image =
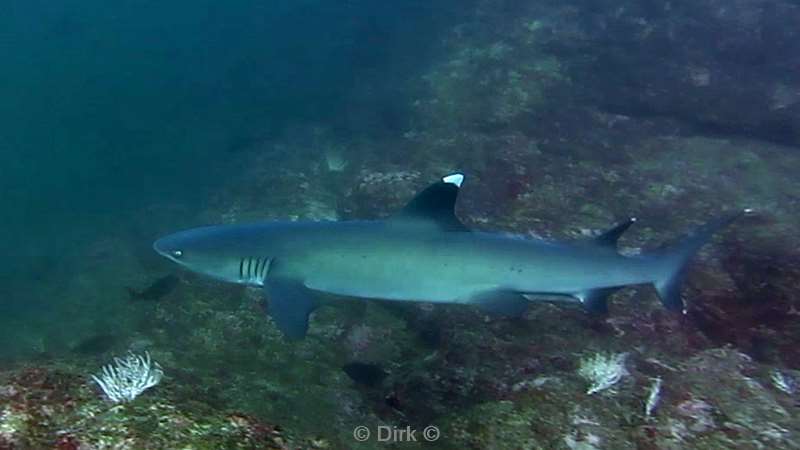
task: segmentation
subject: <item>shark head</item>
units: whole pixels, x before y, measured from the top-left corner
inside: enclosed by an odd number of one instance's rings
[[[243,282],[241,270],[242,260],[234,251],[235,246],[231,246],[219,227],[204,227],[179,232],[162,237],[154,242],[153,247],[157,253],[191,271],[224,281],[233,282]]]

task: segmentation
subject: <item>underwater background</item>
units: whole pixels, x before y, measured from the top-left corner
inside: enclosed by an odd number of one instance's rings
[[[0,9],[0,380],[0,449],[321,448],[568,449],[800,448],[800,219],[800,4],[795,0],[635,0],[283,1],[191,2],[7,1]],[[683,291],[688,314],[666,312],[650,287],[628,288],[614,295],[608,316],[591,316],[576,306],[532,303],[523,319],[497,318],[468,306],[350,301],[316,311],[306,340],[287,343],[264,313],[259,290],[227,285],[180,270],[151,250],[154,239],[177,230],[209,224],[275,219],[349,220],[387,217],[428,184],[456,170],[467,174],[457,210],[471,228],[564,240],[582,240],[631,215],[639,220],[621,241],[627,253],[656,248],[722,211],[750,207],[757,211],[722,233],[693,262]],[[163,367],[164,379],[130,403],[110,403],[90,375],[128,352],[149,355]],[[580,369],[597,355],[619,355],[623,364],[615,387],[590,395]],[[417,439],[378,439],[377,429],[418,430]],[[441,434],[427,443],[420,432],[433,425]],[[353,432],[361,425],[374,433],[362,443]]]

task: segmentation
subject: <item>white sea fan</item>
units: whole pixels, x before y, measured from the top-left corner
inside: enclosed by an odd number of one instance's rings
[[[798,386],[797,381],[790,376],[775,368],[771,373],[771,379],[773,384],[776,388],[789,395],[793,395],[797,392]]]
[[[597,353],[592,356],[581,360],[578,374],[590,383],[587,393],[590,395],[607,389],[619,382],[622,377],[628,374],[624,364],[627,355],[626,353],[616,354],[603,354]]]
[[[163,376],[163,371],[160,365],[156,362],[151,361],[149,353],[145,352],[144,356],[134,354],[130,351],[125,358],[114,358],[114,363],[104,366],[99,376],[92,375],[92,379],[99,385],[108,400],[114,403],[130,402],[146,390],[158,384]]]
[[[645,406],[645,415],[648,417],[652,416],[653,413],[658,405],[660,398],[661,390],[663,382],[661,378],[658,377],[654,379],[649,391],[649,394]]]

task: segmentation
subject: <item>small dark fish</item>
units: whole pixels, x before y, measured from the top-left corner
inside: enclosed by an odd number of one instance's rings
[[[146,300],[157,301],[159,300],[171,292],[179,283],[180,279],[175,275],[167,275],[156,280],[148,287],[142,290],[136,290],[129,287],[126,288],[129,293],[131,300]]]
[[[342,370],[356,383],[371,387],[377,386],[385,379],[388,374],[384,371],[380,365],[374,364],[355,362],[351,362],[342,367]]]
[[[75,352],[86,355],[97,354],[104,353],[114,347],[119,338],[116,336],[108,334],[99,334],[83,340],[71,349]]]

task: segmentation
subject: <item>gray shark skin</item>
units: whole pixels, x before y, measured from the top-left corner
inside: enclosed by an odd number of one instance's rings
[[[596,238],[575,243],[559,243],[468,230],[456,217],[454,207],[463,178],[462,174],[452,174],[423,190],[400,212],[386,221],[290,222],[276,221],[251,224],[210,226],[192,229],[165,236],[153,244],[155,251],[187,269],[222,281],[261,287],[269,303],[269,314],[285,336],[295,339],[304,337],[308,327],[308,316],[318,305],[315,292],[385,300],[473,304],[493,312],[514,316],[522,314],[529,303],[541,299],[577,302],[594,312],[606,312],[607,297],[618,289],[629,285],[654,284],[665,307],[674,311],[683,311],[680,289],[688,261],[716,232],[750,210],[733,212],[697,228],[671,248],[641,256],[622,256],[616,249],[617,240],[636,219],[624,221]]]

